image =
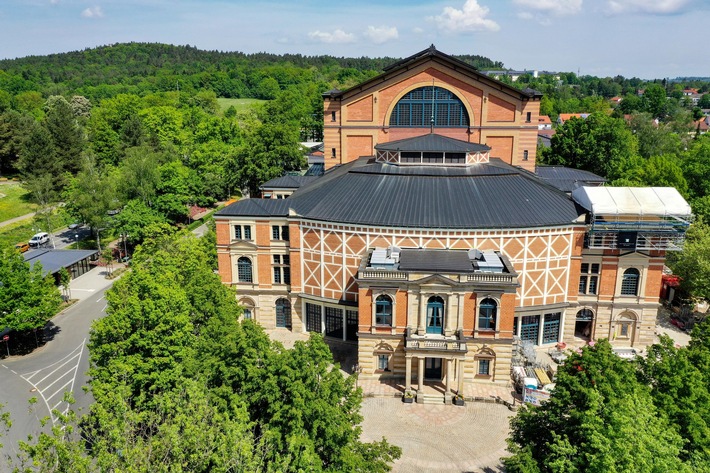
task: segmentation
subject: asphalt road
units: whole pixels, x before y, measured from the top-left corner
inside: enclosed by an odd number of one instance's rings
[[[64,397],[67,392],[73,393],[75,402],[72,408],[80,415],[87,410],[92,401],[90,394],[81,389],[87,384],[89,363],[87,343],[92,322],[105,314],[106,304],[104,294],[107,288],[95,292],[88,298],[76,304],[52,320],[54,326],[50,330],[55,334],[43,347],[28,355],[0,360],[0,403],[4,404],[4,410],[11,415],[12,425],[8,432],[3,432],[0,441],[4,446],[0,450],[0,471],[6,471],[8,455],[14,458],[19,440],[26,440],[29,435],[36,435],[43,430],[48,431],[56,420],[53,411],[66,412],[69,406]],[[43,428],[39,421],[46,417],[48,421]],[[29,402],[32,398],[37,399],[32,407]]]

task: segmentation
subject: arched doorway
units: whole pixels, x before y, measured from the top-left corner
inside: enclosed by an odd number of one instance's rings
[[[276,318],[276,326],[284,328],[291,328],[291,305],[289,300],[285,298],[279,298],[276,302],[275,306]]]
[[[444,307],[444,302],[442,298],[438,296],[433,296],[428,299],[427,308],[427,315],[426,334],[443,334],[443,329]]]
[[[575,324],[575,331],[574,336],[588,341],[592,339],[593,332],[594,314],[592,310],[587,308],[585,308],[578,311],[576,315]]]

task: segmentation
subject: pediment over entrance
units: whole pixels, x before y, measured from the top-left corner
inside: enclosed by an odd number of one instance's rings
[[[256,250],[258,246],[254,243],[250,241],[244,240],[237,240],[229,245],[230,250]]]
[[[433,274],[417,280],[409,280],[412,282],[417,284],[422,287],[437,287],[445,286],[449,287],[458,286],[459,283],[447,277],[440,274]]]

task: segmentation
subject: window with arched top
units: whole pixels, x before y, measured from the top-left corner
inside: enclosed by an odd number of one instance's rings
[[[240,282],[253,283],[252,270],[252,263],[250,259],[246,257],[240,257],[238,260],[237,265],[238,281]]]
[[[276,327],[291,327],[291,305],[289,300],[285,298],[280,298],[275,302],[276,322]]]
[[[431,127],[433,122],[434,127],[468,127],[470,122],[468,114],[462,101],[449,90],[434,86],[425,86],[413,90],[404,95],[396,104],[390,117],[389,125],[395,127]]]
[[[427,306],[427,316],[426,333],[435,334],[443,334],[444,305],[444,302],[442,298],[438,296],[433,296],[428,299]]]
[[[625,270],[622,277],[621,288],[621,295],[630,295],[634,296],[638,295],[639,281],[640,277],[640,273],[638,269],[630,268]]]
[[[392,317],[393,305],[392,300],[389,296],[385,295],[381,295],[376,298],[375,311],[375,325],[383,325],[392,326]]]
[[[496,326],[497,304],[495,300],[488,298],[481,300],[479,307],[478,330],[495,330]]]

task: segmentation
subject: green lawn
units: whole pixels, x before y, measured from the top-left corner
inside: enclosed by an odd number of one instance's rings
[[[27,191],[18,183],[0,184],[0,222],[30,213],[36,209],[36,205],[29,202]]]
[[[20,242],[26,242],[39,230],[46,230],[42,224],[35,222],[34,218],[30,218],[4,227],[0,227],[0,248],[7,246],[13,246]],[[52,218],[52,223],[55,229],[63,228],[73,221],[73,218],[68,215],[63,209],[57,210]]]
[[[233,99],[229,98],[218,98],[217,100],[221,110],[223,112],[231,106],[234,106],[238,112],[245,110],[251,106],[255,104],[266,102],[265,100],[244,98]]]

